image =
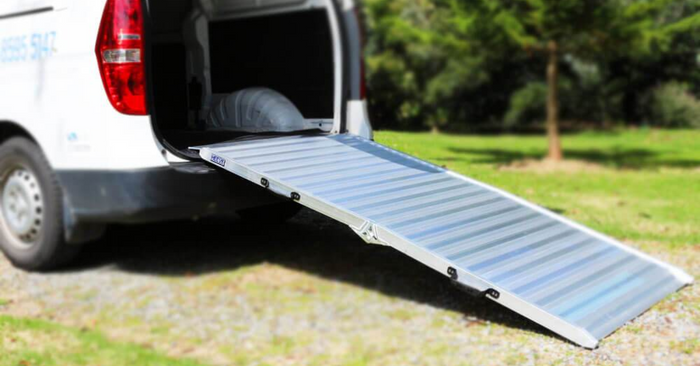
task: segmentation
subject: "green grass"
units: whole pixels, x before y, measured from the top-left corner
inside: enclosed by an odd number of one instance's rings
[[[661,243],[668,249],[700,244],[700,130],[679,130],[675,131],[642,129],[611,132],[590,132],[563,136],[565,158],[585,162],[580,170],[558,171],[509,170],[500,168],[525,159],[539,159],[546,154],[546,140],[540,136],[483,136],[379,131],[375,136],[379,142],[511,192],[617,238],[635,241]]]
[[[190,360],[169,358],[147,348],[133,344],[112,342],[99,333],[92,331],[84,331],[40,320],[20,319],[0,315],[0,366],[58,365],[62,366],[93,365],[113,366],[122,365],[138,365],[157,366],[162,365],[185,366],[196,366],[201,364]]]

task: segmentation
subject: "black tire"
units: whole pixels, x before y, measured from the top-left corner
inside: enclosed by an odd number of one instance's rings
[[[256,225],[280,225],[292,218],[302,209],[302,206],[294,202],[283,202],[276,204],[263,206],[237,211],[237,213],[244,222]]]
[[[11,262],[17,267],[33,271],[45,271],[54,269],[72,259],[79,252],[80,246],[66,244],[64,237],[63,212],[63,200],[61,187],[54,173],[40,149],[35,143],[24,137],[13,137],[0,145],[0,248]],[[9,179],[13,178],[17,183],[17,177],[28,181],[31,188],[37,191],[36,182],[39,190],[30,198],[35,200],[26,211],[31,212],[34,223],[30,234],[19,234],[11,229],[8,219],[11,210],[16,210],[10,202],[10,197],[14,199],[18,195],[8,196],[8,203],[4,202],[5,192],[11,184]]]

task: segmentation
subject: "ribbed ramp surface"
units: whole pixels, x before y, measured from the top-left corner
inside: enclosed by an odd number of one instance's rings
[[[350,226],[367,241],[393,247],[462,284],[482,292],[488,297],[582,346],[592,348],[603,338],[665,297],[692,281],[691,277],[677,269],[510,194],[362,138],[350,135],[317,135],[280,137],[199,147],[202,158],[254,183],[263,186]]]

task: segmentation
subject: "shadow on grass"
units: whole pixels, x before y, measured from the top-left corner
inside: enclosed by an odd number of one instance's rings
[[[587,150],[569,149],[564,150],[565,158],[585,161],[615,168],[636,169],[655,169],[664,167],[683,168],[689,169],[700,167],[700,159],[680,159],[670,160],[660,159],[659,152],[647,149],[633,148],[635,149],[619,149],[601,150],[591,149]],[[449,148],[450,152],[458,154],[472,155],[477,157],[461,159],[475,164],[506,164],[525,159],[540,159],[545,155],[545,151],[524,152],[510,149],[490,148]]]
[[[105,266],[114,266],[123,271],[164,276],[193,276],[237,269],[241,267],[265,263],[271,263],[325,278],[359,286],[388,295],[459,312],[467,316],[547,335],[562,339],[539,325],[489,300],[471,295],[454,286],[448,278],[391,248],[366,244],[346,226],[308,210],[303,210],[296,218],[279,227],[253,227],[226,220],[205,220],[197,223],[191,222],[168,223],[142,226],[120,226],[111,228],[103,240],[86,247],[68,271],[76,271]]]

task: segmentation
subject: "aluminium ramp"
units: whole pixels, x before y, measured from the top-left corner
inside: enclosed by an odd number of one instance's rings
[[[505,192],[360,137],[343,135],[289,136],[212,145],[198,148],[202,158],[254,183],[267,188],[348,225],[368,242],[391,246],[460,283],[483,293],[488,297],[580,345],[592,348],[603,338],[665,297],[693,280],[684,272],[626,246],[614,240]]]

